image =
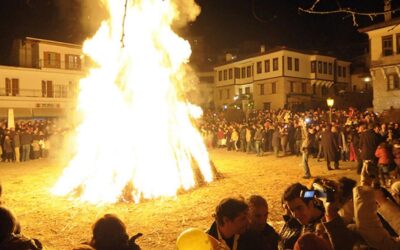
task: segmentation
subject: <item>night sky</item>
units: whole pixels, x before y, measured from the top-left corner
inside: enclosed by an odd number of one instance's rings
[[[313,15],[298,12],[298,8],[311,6],[315,0],[195,0],[203,8],[200,16],[188,28],[183,34],[197,36],[203,36],[208,51],[214,55],[228,48],[238,48],[246,41],[255,41],[265,44],[268,48],[284,45],[292,48],[299,49],[330,51],[341,57],[353,57],[362,53],[368,46],[368,40],[366,36],[358,33],[350,16],[344,14],[330,15]],[[0,63],[4,64],[7,60],[11,46],[11,41],[15,38],[28,36],[74,43],[81,43],[95,32],[98,24],[104,14],[98,1],[90,0],[2,0],[0,8]],[[361,11],[383,11],[383,0],[322,0],[317,9],[324,10],[336,9],[338,1],[343,7],[352,7]],[[360,28],[382,20],[382,17],[377,17],[372,21],[366,17],[357,17]],[[392,1],[395,9],[398,5],[399,1]]]

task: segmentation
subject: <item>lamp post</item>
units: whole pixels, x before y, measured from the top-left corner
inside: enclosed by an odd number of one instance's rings
[[[329,98],[326,100],[327,104],[328,108],[329,106],[329,122],[332,123],[332,108],[334,104],[334,99],[330,98]]]

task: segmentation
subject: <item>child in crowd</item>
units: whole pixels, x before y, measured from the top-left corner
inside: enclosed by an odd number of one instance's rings
[[[386,186],[391,184],[387,182],[390,181],[390,171],[393,170],[393,157],[390,145],[385,142],[382,142],[378,147],[375,152],[375,155],[378,159],[378,167],[380,182],[382,186]]]

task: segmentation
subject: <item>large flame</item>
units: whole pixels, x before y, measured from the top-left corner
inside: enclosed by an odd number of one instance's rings
[[[99,66],[91,69],[88,76],[80,81],[80,93],[78,99],[78,109],[84,116],[83,122],[76,128],[76,153],[53,190],[54,195],[78,194],[81,200],[93,203],[110,203],[118,201],[127,189],[136,202],[143,198],[177,195],[177,191],[183,189],[187,190],[195,185],[198,173],[205,182],[212,182],[213,174],[209,162],[209,157],[201,136],[193,124],[193,115],[198,108],[190,104],[184,97],[184,83],[187,76],[185,65],[191,53],[190,44],[174,33],[171,27],[182,12],[177,3],[171,0],[131,0],[125,7],[125,0],[105,0],[109,11],[109,20],[102,23],[94,37],[84,43],[83,51]]]

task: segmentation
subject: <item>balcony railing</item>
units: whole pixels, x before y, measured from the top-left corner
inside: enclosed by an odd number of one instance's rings
[[[76,97],[76,93],[75,95],[72,91],[66,91],[68,92],[62,91],[57,91],[47,92],[45,93],[41,91],[43,90],[33,89],[25,89],[11,90],[3,88],[0,88],[0,96],[21,97],[26,97],[47,98],[72,98]]]

